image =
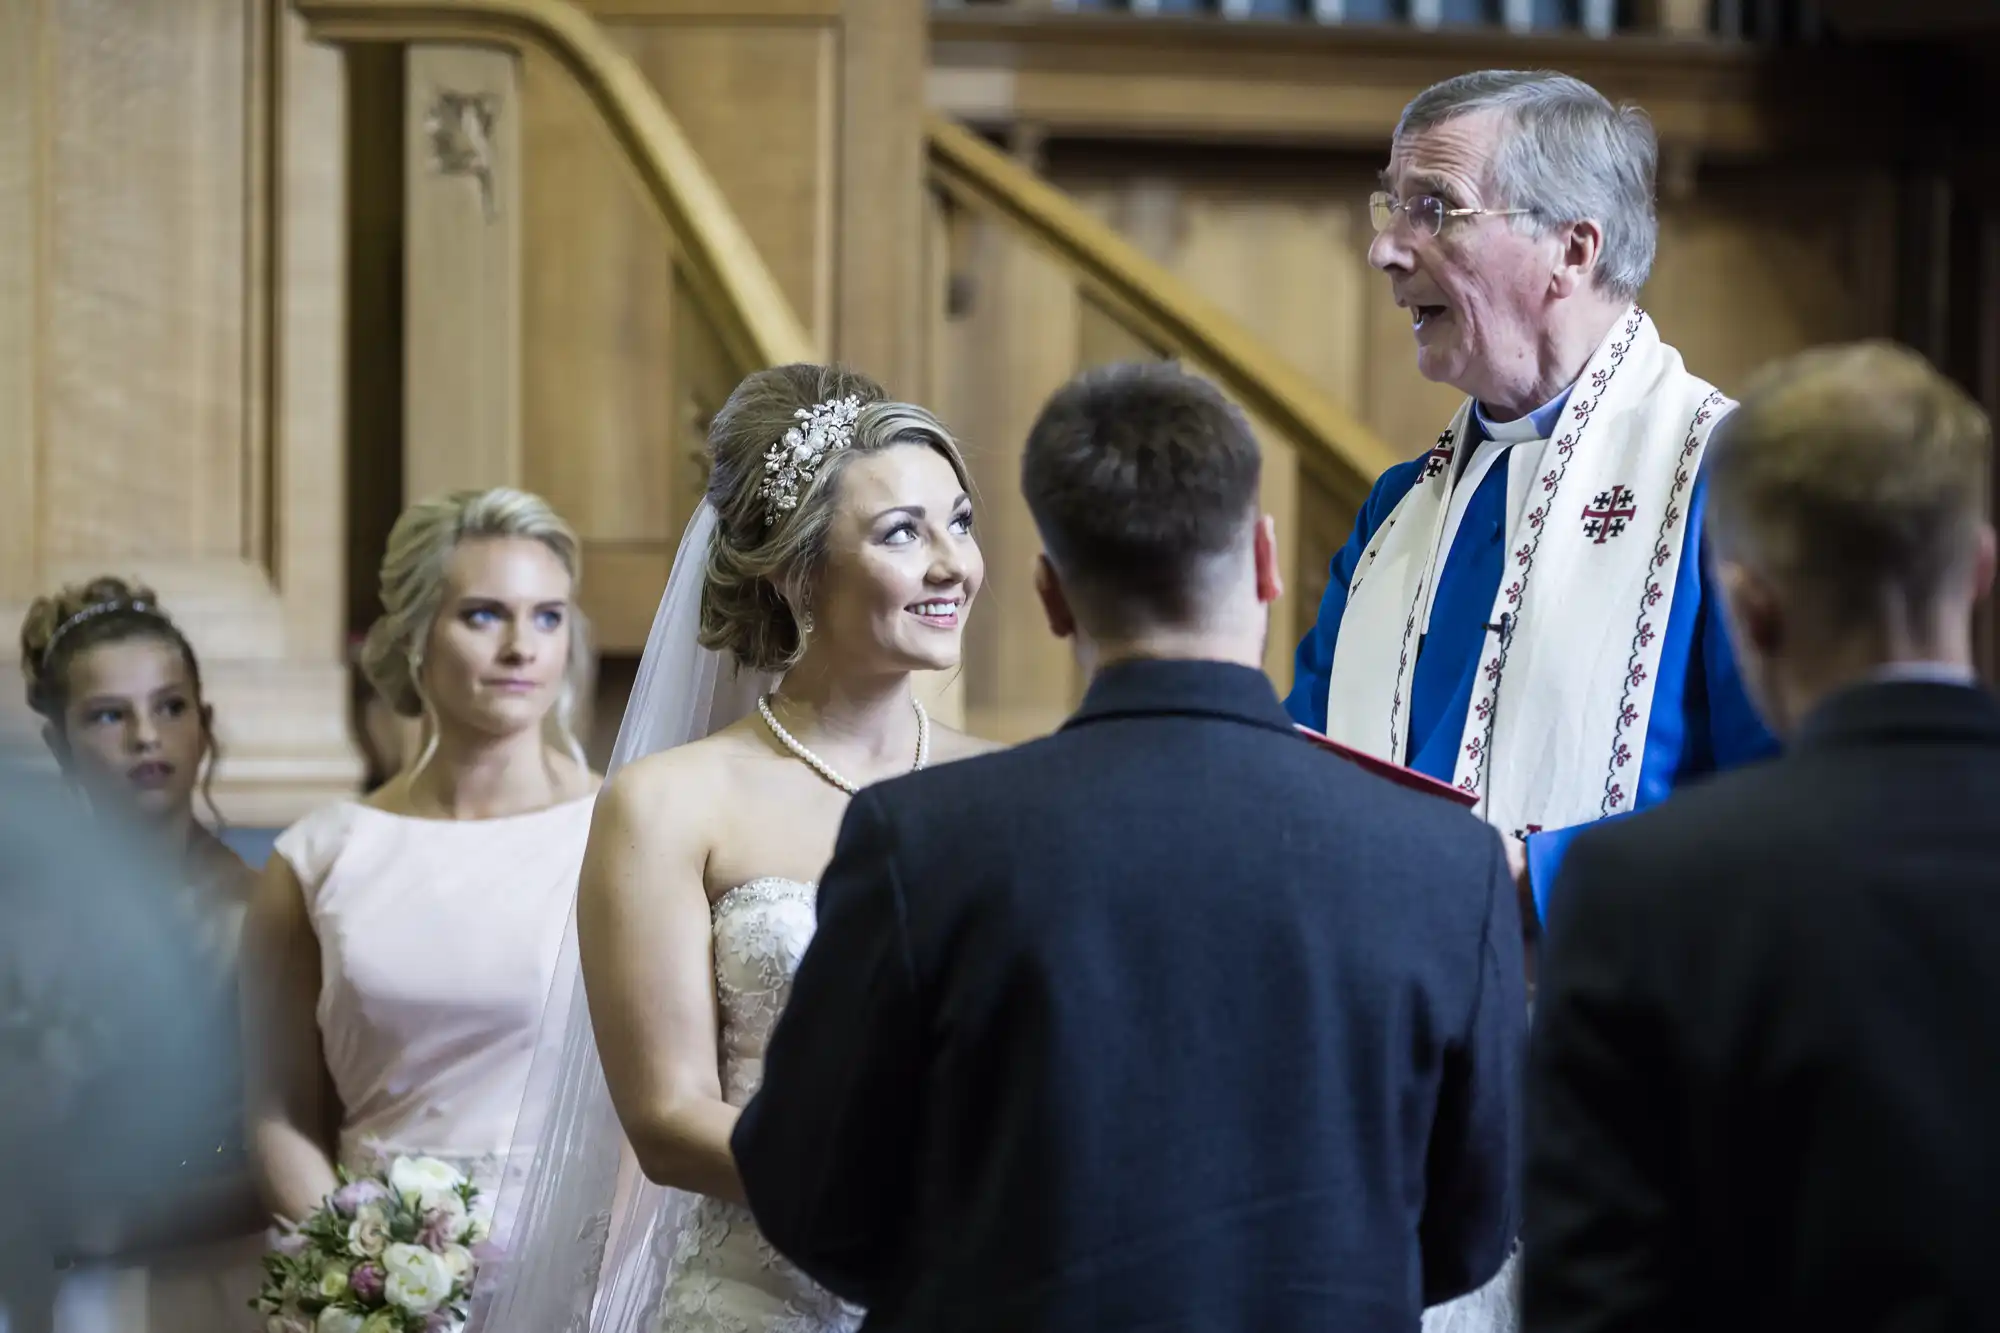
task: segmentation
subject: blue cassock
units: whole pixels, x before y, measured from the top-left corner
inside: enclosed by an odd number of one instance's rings
[[[1691,778],[1772,754],[1778,747],[1747,698],[1701,553],[1707,479],[1697,476],[1633,808],[1645,809]],[[1478,666],[1502,573],[1509,452],[1489,469],[1465,512],[1440,574],[1427,636],[1421,642],[1413,681],[1407,766],[1448,783],[1452,781]],[[1315,627],[1299,645],[1287,710],[1296,721],[1318,730],[1325,729],[1329,673],[1355,565],[1376,531],[1420,477],[1426,459],[1420,457],[1390,469],[1377,481],[1344,547],[1336,554]],[[1527,839],[1529,875],[1538,914],[1547,919],[1547,897],[1568,842],[1584,825],[1532,834]],[[1532,414],[1539,436],[1551,434],[1568,396],[1567,391]],[[1475,442],[1489,438],[1483,415],[1474,408]],[[1461,450],[1461,467],[1475,450]]]

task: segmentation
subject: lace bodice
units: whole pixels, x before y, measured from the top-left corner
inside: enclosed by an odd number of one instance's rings
[[[860,1326],[862,1312],[819,1289],[774,1251],[742,1207],[705,1197],[698,1200],[679,1230],[670,1279],[656,1327],[664,1333],[848,1333]],[[733,1105],[743,1106],[761,1083],[765,1047],[790,994],[793,976],[816,929],[816,888],[813,884],[770,877],[751,880],[723,894],[712,907],[713,951],[720,1016],[720,1063],[724,1098]]]
[[[770,877],[748,881],[718,897],[713,908],[713,948],[721,1023],[721,1068],[724,1098],[733,1105],[743,1106],[761,1083],[764,1051],[789,994],[794,974],[816,927],[816,885]]]

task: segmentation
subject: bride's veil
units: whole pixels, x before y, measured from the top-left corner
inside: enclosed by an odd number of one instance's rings
[[[498,1192],[493,1252],[476,1281],[468,1333],[631,1333],[646,1327],[657,1304],[681,1216],[692,1197],[652,1185],[638,1174],[610,1100],[585,1002],[573,912],[560,954],[505,1179]],[[704,737],[747,714],[770,678],[738,669],[728,657],[699,645],[700,601],[718,514],[704,499],[684,532],[641,662],[605,776],[638,758]]]

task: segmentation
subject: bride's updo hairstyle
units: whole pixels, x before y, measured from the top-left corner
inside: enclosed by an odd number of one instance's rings
[[[422,686],[425,655],[441,607],[450,557],[462,542],[485,539],[537,540],[557,558],[575,586],[579,579],[579,542],[570,525],[540,496],[503,486],[484,490],[461,490],[417,502],[403,511],[391,530],[379,572],[382,613],[368,631],[360,656],[363,673],[396,715],[427,719],[429,736],[412,769],[422,769],[436,749],[438,720]],[[547,724],[562,748],[581,764],[585,759],[573,728],[574,713],[588,685],[590,666],[587,627],[574,599],[566,619],[569,630],[569,652],[564,682]]]
[[[707,436],[711,468],[706,496],[719,519],[710,549],[701,606],[701,642],[705,647],[730,653],[747,670],[780,674],[795,665],[806,647],[801,621],[809,614],[813,586],[826,562],[829,524],[838,496],[839,479],[852,458],[907,444],[929,446],[949,462],[963,487],[971,491],[971,477],[957,442],[934,414],[916,405],[891,400],[874,380],[843,367],[796,363],[755,373],[741,382],[713,419]],[[778,509],[765,494],[766,458],[813,407],[850,398],[859,400],[850,443],[825,455],[815,472],[797,488],[795,506]]]

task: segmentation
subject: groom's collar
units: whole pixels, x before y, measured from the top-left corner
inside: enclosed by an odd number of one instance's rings
[[[1065,726],[1075,726],[1109,718],[1152,715],[1205,715],[1232,719],[1289,733],[1295,728],[1264,673],[1238,664],[1192,659],[1129,659],[1102,667],[1094,676],[1081,706]]]

